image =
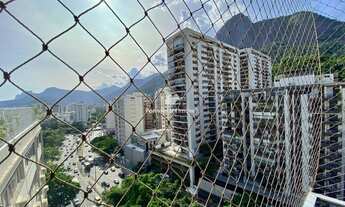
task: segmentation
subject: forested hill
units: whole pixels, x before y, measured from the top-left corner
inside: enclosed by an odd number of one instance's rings
[[[337,73],[339,78],[345,80],[345,23],[311,12],[299,12],[294,14],[260,21],[253,23],[247,16],[240,14],[234,16],[226,22],[222,28],[216,33],[216,38],[222,41],[240,48],[252,47],[266,53],[271,56],[274,64],[283,63],[287,66],[294,65],[295,68],[288,68],[291,70],[300,69],[302,65],[306,66],[308,61],[318,59],[318,47],[320,50],[322,69],[324,73],[330,72]],[[280,68],[274,67],[276,75],[279,71],[283,71],[287,68]]]

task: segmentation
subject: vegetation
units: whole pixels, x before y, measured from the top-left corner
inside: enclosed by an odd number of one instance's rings
[[[340,81],[344,81],[345,79],[345,57],[344,55],[342,56],[323,56],[320,58],[321,62],[322,72],[325,73],[336,73],[338,76],[338,80]]]
[[[45,160],[54,170],[55,166],[52,165],[52,161],[58,160],[61,155],[59,148],[62,145],[65,138],[65,133],[70,131],[68,126],[64,125],[53,119],[46,121],[42,126],[43,148],[43,156]],[[76,187],[80,187],[79,183],[72,182],[72,177],[66,174],[63,169],[59,168],[55,174],[55,178],[51,179],[49,174],[46,175],[48,187],[49,187],[48,194],[48,198],[49,206],[58,207],[63,206],[67,206],[75,197],[79,190],[71,186],[65,184],[57,179],[56,177],[66,182],[76,186]]]
[[[308,55],[295,57],[297,56],[293,55],[291,56],[293,57],[283,57],[278,63],[273,65],[272,74],[273,72],[273,77],[277,75],[284,74],[295,74],[295,73],[299,74],[303,71],[313,72],[317,73],[319,68],[318,61],[318,57],[314,55]]]
[[[73,122],[71,125],[79,130],[79,131],[84,132],[86,129],[86,127],[84,123],[82,122]],[[74,131],[73,128],[72,130]]]
[[[49,120],[43,123],[42,125],[43,129],[61,130],[64,134],[77,134],[81,132],[77,131],[68,125],[61,122],[55,119],[49,119]],[[75,122],[71,124],[74,127],[83,132],[86,128],[84,124],[81,122]]]
[[[54,119],[51,119],[42,124],[42,134],[44,147],[43,150],[44,158],[46,162],[51,161],[58,160],[61,154],[59,147],[61,147],[65,138],[65,134],[70,134],[76,131],[69,126],[62,123]],[[79,122],[76,122],[72,124],[72,125],[80,130],[85,130],[85,128],[83,124]]]
[[[115,138],[109,135],[104,135],[106,136],[102,136],[94,138],[91,142],[91,144],[103,151],[109,154],[113,153],[118,145],[117,140],[116,142]],[[98,150],[93,148],[93,150],[99,152]]]
[[[280,74],[289,74],[289,73],[293,74],[295,73],[300,74],[302,71],[313,72],[318,75],[321,71],[323,74],[328,73],[332,73],[337,74],[339,81],[345,81],[345,56],[334,56],[336,55],[331,56],[325,55],[320,58],[321,70],[319,72],[320,67],[319,64],[318,57],[311,55],[307,55],[303,56],[290,58],[286,57],[282,58],[279,63],[273,65],[272,74],[273,72],[273,77]]]
[[[125,178],[120,186],[113,187],[109,190],[103,193],[103,200],[107,203],[111,204],[115,206],[120,201],[122,197],[124,197],[119,205],[124,206],[163,206],[166,204],[171,205],[175,196],[177,196],[172,206],[189,206],[191,201],[188,195],[183,189],[179,190],[181,185],[180,180],[176,179],[166,178],[162,181],[162,174],[152,173],[147,173],[139,176],[137,181],[134,176],[132,176]],[[160,182],[161,183],[154,197],[152,194],[152,192],[148,187],[155,190]],[[149,187],[144,186],[146,185]]]
[[[213,146],[210,145],[206,143],[204,144],[202,144],[199,149],[200,153],[200,155],[197,161],[200,168],[200,170],[204,170],[206,174],[206,175],[215,177],[217,173],[220,168],[220,162],[222,155],[222,154],[218,152],[222,152],[221,146],[222,145],[218,144],[212,154],[212,150]]]
[[[233,199],[231,203],[231,205],[229,202],[225,202],[224,207],[239,206],[257,206],[257,205],[262,203],[262,199],[255,194],[250,194],[246,192],[241,194],[236,194]]]
[[[64,130],[57,127],[53,120],[49,120],[47,123],[42,125],[42,129],[43,145],[44,145],[43,150],[43,155],[46,162],[51,161],[58,160],[61,154],[60,150],[59,152],[59,147],[63,145],[62,144],[65,138],[64,135],[65,135]]]
[[[74,182],[72,181],[72,177],[68,175],[61,169],[59,169],[55,174],[54,178],[50,180],[50,175],[48,174],[46,175],[49,189],[47,193],[48,198],[49,206],[56,207],[65,206],[69,205],[71,200],[73,200],[79,191],[79,189],[75,188],[76,187],[80,187],[79,183]],[[62,180],[75,186],[75,187],[73,187],[64,183],[57,179],[58,178]]]

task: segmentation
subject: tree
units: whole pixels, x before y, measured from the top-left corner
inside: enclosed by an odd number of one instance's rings
[[[82,122],[73,122],[72,125],[73,126],[79,130],[79,131],[84,132],[86,129],[86,127],[84,123]]]
[[[118,144],[114,137],[107,135],[103,136],[102,136],[94,138],[91,142],[91,144],[103,151],[109,154],[113,153],[118,145]],[[93,148],[93,150],[98,152],[99,151]]]
[[[162,206],[166,205],[161,202],[162,200],[167,204],[175,206],[189,206],[191,200],[188,193],[184,192],[182,188],[179,192],[181,183],[179,179],[165,178],[162,181],[162,174],[156,173],[148,173],[140,175],[136,181],[134,176],[126,177],[122,182],[121,186],[112,187],[111,189],[103,193],[103,200],[108,203],[114,205],[121,201],[121,206],[147,206],[150,201],[150,206]],[[154,197],[153,198],[152,191],[148,187],[155,190],[159,183],[160,183],[159,187]],[[172,202],[176,195],[176,198],[173,205]],[[124,198],[121,200],[122,196]]]
[[[46,176],[49,189],[47,193],[49,206],[55,207],[66,206],[73,200],[79,191],[78,187],[80,187],[79,183],[74,182],[72,181],[72,177],[66,174],[65,173],[62,169],[60,169],[55,173],[55,177],[51,180],[49,175]],[[58,178],[62,180],[75,186],[76,187],[73,187],[64,183],[57,179]]]
[[[61,153],[58,148],[54,147],[52,147],[46,146],[48,147],[44,147],[44,158],[47,162],[48,161],[58,160],[61,154]]]
[[[63,142],[65,138],[65,130],[64,128],[60,128],[61,124],[55,120],[52,119],[42,125],[42,135],[44,148],[43,149],[43,156],[46,162],[57,160],[59,159],[61,152],[59,151],[59,147],[62,146]]]

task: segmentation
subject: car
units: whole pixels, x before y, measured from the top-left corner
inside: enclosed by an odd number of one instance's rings
[[[91,186],[89,184],[86,189],[88,192],[91,191]]]
[[[77,207],[78,206],[79,207],[81,205],[81,201],[77,198],[73,200],[73,205]]]
[[[113,172],[115,172],[116,171],[116,167],[114,166],[112,166],[110,170]]]
[[[105,188],[111,187],[110,186],[110,184],[104,181],[102,183],[101,181],[101,186]]]
[[[114,181],[114,184],[119,184],[119,180],[118,179],[114,179],[113,183]]]
[[[99,203],[101,202],[101,198],[98,196],[96,196],[95,199],[96,202]]]
[[[121,172],[118,174],[120,178],[124,178],[125,176],[126,175],[122,172]]]
[[[76,173],[78,173],[78,169],[74,169],[74,173],[78,174]]]
[[[108,171],[107,170],[103,172],[105,173],[103,174],[108,175]]]
[[[74,163],[73,161],[72,165],[76,165],[75,161]]]

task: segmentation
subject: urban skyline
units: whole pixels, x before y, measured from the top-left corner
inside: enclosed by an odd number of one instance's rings
[[[0,69],[4,78],[0,85],[0,133],[0,169],[0,206],[29,206],[35,207],[58,206],[302,206],[345,206],[345,99],[345,60],[345,25],[342,13],[345,2],[322,0],[288,2],[280,0],[274,2],[244,0],[240,2],[223,0],[217,1],[132,1],[127,3],[89,0],[80,4],[64,1],[24,4],[17,1],[0,2],[0,24],[6,29],[2,36],[5,44],[0,49],[0,54],[4,53]],[[27,11],[35,12],[31,16]]]

